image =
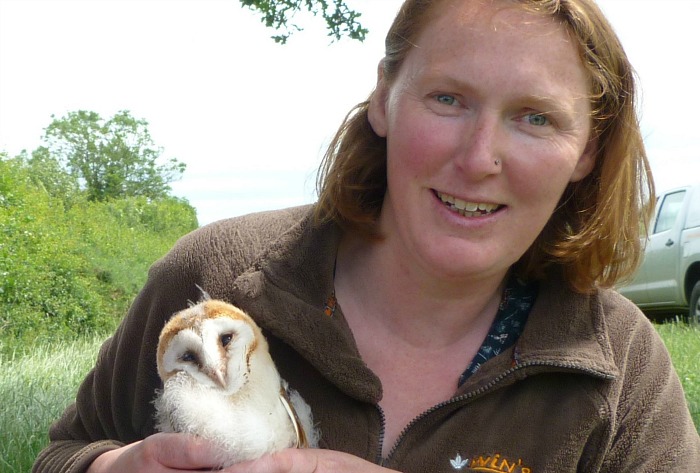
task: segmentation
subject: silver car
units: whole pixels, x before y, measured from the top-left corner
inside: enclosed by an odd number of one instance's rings
[[[693,185],[677,188],[661,193],[658,198],[651,233],[647,242],[643,262],[632,281],[628,285],[618,288],[620,292],[631,300],[649,315],[687,315],[691,321],[700,323],[700,183]]]

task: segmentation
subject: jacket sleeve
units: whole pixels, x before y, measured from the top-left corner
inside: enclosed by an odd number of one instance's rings
[[[614,327],[610,330],[611,340],[621,372],[621,378],[616,397],[610,400],[613,419],[610,445],[601,471],[612,473],[622,473],[700,471],[700,437],[691,417],[680,381],[663,342],[651,323],[642,315],[637,313],[632,317],[615,317]]]

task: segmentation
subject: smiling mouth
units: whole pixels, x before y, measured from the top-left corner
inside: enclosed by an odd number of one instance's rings
[[[447,208],[454,212],[466,217],[477,217],[489,215],[499,210],[502,206],[497,204],[485,203],[468,202],[447,194],[442,193],[438,191],[434,191],[435,195],[444,203]]]

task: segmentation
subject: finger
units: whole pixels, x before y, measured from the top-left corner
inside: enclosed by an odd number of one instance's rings
[[[234,465],[224,470],[225,473],[311,473],[318,471],[318,459],[316,454],[307,454],[312,451],[308,449],[287,449],[271,454],[265,455],[258,459]]]
[[[287,449],[279,452],[264,456],[257,460],[238,464],[226,469],[221,473],[297,473],[388,473],[394,471],[384,468],[355,456],[345,453],[336,451],[319,449]]]

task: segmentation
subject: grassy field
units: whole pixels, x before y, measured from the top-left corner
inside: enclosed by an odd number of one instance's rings
[[[700,433],[700,326],[676,323],[657,324],[658,331],[665,343],[671,355],[675,367],[684,388],[690,411],[696,426]]]
[[[48,427],[72,401],[79,383],[95,362],[96,355],[104,336],[95,336],[59,346],[43,345],[35,346],[30,354],[16,354],[0,358],[0,400],[0,471],[10,473],[29,472],[34,459],[38,453],[48,442]]]
[[[2,401],[0,411],[0,471],[10,473],[29,472],[35,456],[47,442],[47,430],[51,422],[56,419],[73,398],[77,385],[94,363],[98,349],[104,337],[94,336],[69,344],[36,346],[29,354],[17,354],[7,357],[0,357],[0,397]],[[695,425],[700,429],[700,327],[676,323],[671,323],[656,326],[667,346],[684,386]]]

